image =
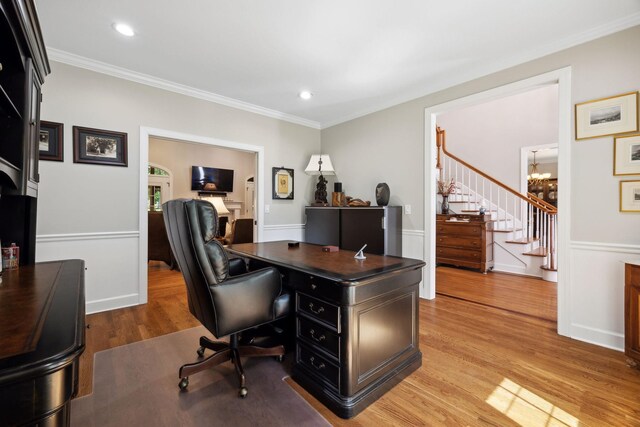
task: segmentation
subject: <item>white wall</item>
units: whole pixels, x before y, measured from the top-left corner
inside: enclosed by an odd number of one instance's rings
[[[322,130],[322,151],[331,155],[340,180],[354,193],[371,194],[376,182],[384,180],[389,183],[394,204],[412,204],[412,215],[404,215],[404,227],[424,231],[423,210],[425,198],[436,195],[424,195],[424,110],[430,107],[568,66],[572,68],[572,104],[640,89],[640,26],[514,67],[375,113]],[[571,336],[616,348],[623,348],[622,333],[623,300],[620,295],[620,258],[640,255],[640,215],[618,212],[618,183],[621,179],[612,175],[613,153],[613,137],[603,137],[571,144],[571,216],[570,220],[571,252],[570,279],[567,291],[571,301],[581,301],[570,308],[569,318]],[[576,253],[576,247],[589,247],[589,257]],[[603,270],[617,273],[603,275]]]
[[[313,193],[313,178],[303,173],[310,154],[320,152],[320,132],[316,129],[232,108],[52,61],[52,72],[43,85],[42,120],[64,123],[64,163],[40,161],[40,178],[37,232],[37,261],[70,258],[86,259],[86,280],[88,311],[114,308],[146,300],[138,292],[138,233],[147,233],[139,228],[140,173],[139,144],[141,127],[161,129],[264,147],[264,175],[256,178],[265,180],[265,202],[271,205],[270,214],[265,215],[265,227],[296,224],[299,229],[303,219],[303,207],[309,203]],[[128,133],[128,167],[119,167],[73,163],[72,129],[74,125],[124,132]],[[295,200],[271,201],[271,170],[273,166],[293,168],[295,172]],[[110,244],[106,250],[105,238]],[[131,256],[122,257],[121,252]]]
[[[557,144],[558,126],[558,94],[557,85],[552,85],[469,107],[438,115],[438,125],[446,131],[447,150],[513,188],[518,190],[521,181],[520,160],[522,147],[550,144]]]
[[[244,182],[247,177],[256,173],[256,161],[255,154],[231,149],[220,148],[202,144],[155,138],[149,138],[149,162],[167,167],[171,171],[173,180],[173,198],[197,198],[197,191],[191,191],[191,166],[198,166],[213,167],[234,170],[233,192],[227,193],[227,198],[236,201],[244,202]]]

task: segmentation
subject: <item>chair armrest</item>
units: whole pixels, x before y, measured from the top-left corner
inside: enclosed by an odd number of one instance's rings
[[[247,273],[247,266],[245,260],[241,258],[229,258],[229,276],[236,276]]]
[[[271,267],[233,277],[217,285],[209,285],[213,300],[216,314],[218,330],[216,336],[220,337],[235,333],[267,323],[276,319],[275,308],[275,302],[281,291],[281,276],[277,269]]]

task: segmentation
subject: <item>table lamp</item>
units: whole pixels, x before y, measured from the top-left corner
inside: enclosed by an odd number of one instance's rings
[[[315,154],[312,155],[306,168],[305,169],[305,173],[312,175],[319,175],[318,181],[314,195],[315,201],[314,205],[325,206],[328,204],[326,186],[327,181],[323,175],[335,175],[335,171],[331,162],[329,155]]]

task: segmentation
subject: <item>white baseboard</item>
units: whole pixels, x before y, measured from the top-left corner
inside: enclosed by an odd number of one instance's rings
[[[624,334],[608,331],[573,323],[571,326],[571,337],[578,340],[620,351],[624,351]]]
[[[86,314],[91,314],[127,307],[134,306],[139,304],[139,293],[134,293],[136,294],[124,295],[92,301],[86,303]]]

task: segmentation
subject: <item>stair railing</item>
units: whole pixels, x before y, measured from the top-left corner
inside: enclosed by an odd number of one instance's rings
[[[514,236],[519,234],[521,238],[531,242],[539,239],[542,254],[545,258],[545,269],[555,271],[557,262],[556,250],[557,242],[556,230],[557,222],[557,208],[531,193],[524,195],[466,162],[448,151],[446,147],[446,130],[436,127],[437,162],[436,166],[439,170],[439,179],[447,181],[453,179],[457,184],[457,191],[449,196],[449,204],[460,204],[464,206],[460,213],[468,213],[477,212],[480,204],[483,204],[487,212],[495,221],[495,230],[514,231]]]

